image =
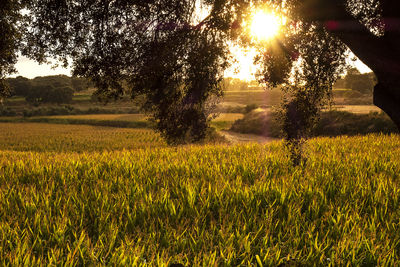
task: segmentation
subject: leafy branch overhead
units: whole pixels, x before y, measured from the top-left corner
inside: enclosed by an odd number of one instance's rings
[[[260,68],[257,76],[260,81],[273,86],[281,85],[295,97],[305,99],[309,104],[317,107],[321,105],[345,64],[346,45],[375,72],[378,82],[375,92],[375,103],[387,112],[396,124],[400,125],[400,110],[394,103],[400,103],[399,82],[393,77],[399,77],[400,52],[397,44],[399,30],[394,26],[399,14],[396,1],[324,0],[299,0],[277,1],[245,0],[176,0],[126,1],[59,0],[9,1],[0,7],[3,34],[0,58],[0,79],[11,73],[18,52],[41,62],[52,56],[67,64],[71,59],[74,75],[90,78],[98,89],[97,94],[110,98],[117,98],[126,91],[134,98],[140,95],[146,97],[142,108],[152,114],[160,132],[171,143],[182,143],[186,140],[197,141],[206,135],[212,107],[222,92],[221,80],[231,61],[229,46],[231,42],[258,48],[260,53],[256,60]],[[273,41],[259,45],[245,33],[246,23],[257,8],[267,8],[287,18],[285,26]]]

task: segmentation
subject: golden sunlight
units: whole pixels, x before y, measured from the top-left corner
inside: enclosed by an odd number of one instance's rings
[[[282,22],[280,18],[271,13],[269,13],[263,10],[259,10],[261,11],[256,12],[253,16],[250,29],[251,35],[255,37],[261,41],[266,41],[276,36],[278,33],[282,24]]]

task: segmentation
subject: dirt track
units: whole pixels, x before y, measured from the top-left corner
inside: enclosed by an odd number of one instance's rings
[[[234,144],[239,143],[243,143],[254,142],[262,144],[267,143],[273,141],[280,140],[276,138],[271,138],[257,135],[249,134],[242,134],[224,130],[225,131],[220,131],[220,134],[224,136],[228,141]]]

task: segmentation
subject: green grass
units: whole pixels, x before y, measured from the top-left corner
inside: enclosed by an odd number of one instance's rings
[[[330,266],[397,266],[400,262],[400,138],[396,135],[369,135],[364,137],[321,138],[310,141],[306,150],[308,160],[305,166],[291,167],[281,142],[262,145],[164,147],[105,152],[85,152],[86,146],[81,142],[83,153],[29,152],[0,151],[0,265],[82,265],[166,266],[171,263],[179,262],[189,266],[276,266],[280,264]],[[9,140],[0,139],[5,143],[25,134],[14,129],[9,131]],[[86,142],[93,142],[101,135],[93,134]],[[109,144],[110,148],[120,148],[118,142]],[[46,148],[46,138],[38,137]],[[72,140],[78,139],[79,131]],[[113,139],[123,138],[115,135]]]
[[[75,94],[73,97],[73,101],[91,101],[91,95],[87,94]]]
[[[23,97],[14,97],[16,96],[8,98],[7,97],[6,102],[20,102],[25,101],[25,98]]]

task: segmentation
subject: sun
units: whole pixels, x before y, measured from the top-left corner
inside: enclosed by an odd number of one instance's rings
[[[250,26],[250,31],[251,35],[261,41],[267,41],[278,35],[280,29],[282,25],[282,20],[278,17],[273,14],[263,10],[261,10],[252,15],[252,20]]]

